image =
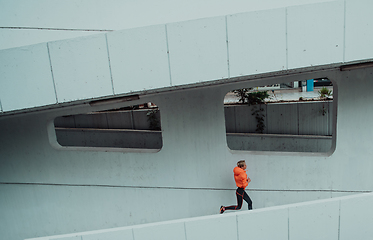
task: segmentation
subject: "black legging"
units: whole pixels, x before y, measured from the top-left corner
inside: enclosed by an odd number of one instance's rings
[[[251,210],[252,208],[252,202],[250,198],[243,188],[237,188],[236,193],[237,201],[237,205],[229,206],[225,207],[225,210],[237,210],[241,209],[243,201],[244,199],[248,204],[248,209]]]

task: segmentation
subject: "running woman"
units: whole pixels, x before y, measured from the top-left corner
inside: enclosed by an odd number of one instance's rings
[[[251,181],[251,179],[247,177],[246,170],[247,166],[245,162],[245,160],[241,160],[237,162],[237,166],[233,170],[234,174],[234,178],[237,186],[236,194],[237,200],[237,205],[227,206],[221,206],[220,211],[221,215],[224,211],[229,210],[237,210],[241,209],[243,201],[244,199],[248,204],[248,209],[252,211],[252,202],[250,198],[246,192],[245,189]]]

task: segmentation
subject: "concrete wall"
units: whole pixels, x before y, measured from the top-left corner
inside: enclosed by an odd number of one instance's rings
[[[226,16],[157,26],[63,41],[58,41],[21,48],[4,50],[0,54],[1,89],[0,96],[2,115],[0,119],[0,226],[1,238],[12,240],[109,228],[215,214],[221,205],[235,203],[232,170],[238,160],[246,159],[251,182],[248,191],[253,200],[255,209],[317,199],[329,198],[373,189],[371,136],[372,102],[373,73],[371,68],[339,72],[338,66],[344,63],[372,59],[371,1],[349,0]],[[335,82],[333,141],[331,151],[324,153],[292,153],[245,151],[232,151],[227,147],[224,116],[223,98],[228,91],[244,87],[251,87],[316,78],[327,77]],[[60,116],[83,113],[148,102],[155,102],[161,108],[163,145],[159,152],[91,149],[69,149],[56,146],[52,119]],[[145,90],[154,91],[152,95],[141,96],[141,101],[94,106],[84,103],[89,100],[141,92]],[[128,71],[132,59],[144,67],[137,71]],[[26,111],[41,107],[44,111],[12,115],[13,111]],[[123,40],[135,44],[130,47],[118,43]],[[264,19],[272,20],[266,25],[257,25]],[[208,86],[211,82],[220,79],[218,86]],[[154,42],[154,48],[148,49],[149,42]],[[114,56],[109,66],[109,56]]]
[[[271,134],[247,134],[256,132],[256,126],[257,122],[252,114],[253,106],[242,105],[238,106],[224,106],[225,124],[227,133],[242,133],[240,134],[227,134],[227,145],[232,150],[271,151],[306,152],[328,152],[332,145],[332,102],[308,102],[304,103],[287,103],[262,105],[265,124],[264,133],[270,132]],[[147,118],[147,110],[108,112],[74,115],[59,117],[55,119],[57,141],[61,146],[95,147],[136,148],[160,149],[162,145],[162,132],[151,132]],[[156,118],[160,121],[160,114],[158,110]],[[322,135],[331,135],[328,138]]]
[[[118,148],[125,148],[127,149],[118,149],[122,151],[128,151],[128,148],[137,149],[162,149],[162,131],[136,130],[83,129],[61,128],[56,128],[56,135],[58,144],[65,147],[87,147]],[[293,135],[269,134],[251,134],[243,133],[233,134],[227,133],[227,146],[232,150],[259,151],[295,152],[327,152],[331,150],[332,144],[332,137],[327,136]]]
[[[74,239],[85,240],[103,240],[108,239],[117,240],[121,239],[142,240],[152,239],[156,240],[161,239],[178,239],[182,240],[215,239],[221,240],[232,239],[264,239],[262,240],[273,239],[285,240],[294,239],[313,239],[340,240],[357,238],[362,239],[370,239],[373,234],[371,226],[373,211],[371,207],[373,203],[373,194],[360,194],[348,197],[342,197],[329,200],[322,200],[249,211],[245,211],[240,213],[226,213],[223,215],[217,215],[150,224],[139,225],[131,227],[118,228],[56,236],[28,239],[31,240],[70,240]]]
[[[0,89],[1,112],[26,111],[32,108],[61,105],[79,101],[88,102],[94,99],[115,97],[157,89],[169,88],[190,84],[201,85],[217,81],[232,80],[239,77],[309,67],[323,69],[323,65],[341,64],[356,61],[373,59],[371,42],[373,38],[371,14],[360,10],[372,8],[372,2],[365,0],[347,0],[321,3],[230,15],[130,29],[66,40],[56,41],[18,48],[1,50],[0,54],[2,85]],[[320,16],[328,16],[327,21]]]
[[[1,41],[0,49],[10,48],[57,40],[82,36],[91,35],[101,31],[117,30],[134,28],[158,24],[162,24],[223,15],[232,14],[239,12],[254,11],[298,5],[323,2],[327,2],[329,0],[291,0],[269,1],[243,0],[221,0],[207,1],[191,0],[187,1],[181,0],[174,1],[164,0],[159,0],[155,2],[151,0],[124,1],[118,0],[87,0],[68,2],[61,2],[37,0],[31,2],[27,0],[19,0],[15,1],[0,1],[0,43]]]
[[[134,111],[132,110],[130,111],[123,111],[111,112],[103,113],[105,112],[96,113],[84,114],[65,116],[59,117],[55,119],[54,123],[56,127],[69,128],[88,128],[111,129],[126,129],[149,130],[150,128],[147,115],[148,110],[138,110]],[[156,114],[156,118],[160,121],[160,113],[159,110]]]
[[[129,148],[152,149],[162,149],[162,134],[160,131],[138,130],[129,130],[89,129],[70,129],[72,128],[65,129],[57,128],[56,131],[57,142],[62,146],[79,147],[92,147],[115,148]]]
[[[53,118],[60,116],[83,113],[143,103],[145,99],[103,106],[79,106],[0,118],[0,210],[2,214],[0,228],[3,238],[12,240],[109,228],[215,214],[221,205],[235,204],[235,187],[232,170],[238,160],[246,159],[248,167],[248,174],[252,181],[247,189],[256,209],[318,199],[323,199],[373,190],[372,173],[373,169],[371,141],[372,131],[370,120],[373,116],[370,90],[373,86],[373,68],[363,70],[314,72],[282,76],[227,85],[166,93],[150,96],[147,100],[157,103],[161,112],[163,147],[157,152],[94,149],[78,150],[58,147],[53,144],[56,139],[53,128]],[[335,145],[329,153],[290,153],[246,151],[231,151],[227,146],[225,127],[223,98],[228,91],[238,88],[272,84],[276,82],[292,81],[326,76],[335,83],[334,107],[336,115],[334,119]]]
[[[240,133],[236,134],[231,134],[227,133],[227,145],[231,150],[258,151],[264,151],[287,152],[327,152],[331,151],[332,145],[332,137],[324,136],[294,135],[272,134],[244,134]]]
[[[264,110],[262,111],[265,127],[263,133],[276,134],[309,135],[317,135],[332,136],[332,131],[333,113],[332,115],[333,106],[332,101],[327,101],[325,102],[308,102],[264,104],[260,106]],[[252,106],[243,105],[239,106],[226,106],[225,111],[226,127],[228,133],[255,133],[256,129],[257,121],[252,114],[254,109],[260,109],[258,104],[258,106]]]
[[[264,133],[279,134],[310,135],[319,135],[332,136],[332,112],[333,108],[332,101],[323,101],[321,102],[302,102],[267,104],[260,105],[263,109],[265,124]],[[55,126],[66,128],[89,128],[112,129],[127,129],[150,130],[147,114],[149,110],[130,110],[132,111],[103,112],[87,114],[74,115],[59,117],[55,119]],[[226,129],[227,133],[255,133],[257,121],[253,115],[253,108],[259,107],[259,105],[255,106],[242,105],[224,106]],[[156,112],[156,117],[160,122],[160,112]]]

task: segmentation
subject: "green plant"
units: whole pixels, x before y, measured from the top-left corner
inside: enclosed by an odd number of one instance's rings
[[[323,103],[322,107],[323,108],[318,111],[320,112],[322,116],[325,116],[327,112],[327,110],[324,105],[324,103]]]
[[[269,93],[268,95],[267,91],[256,91],[258,92],[254,92],[248,93],[246,95],[248,104],[250,105],[248,106],[253,105],[260,104],[264,103],[264,100],[269,97]]]
[[[256,122],[257,120],[256,131],[258,133],[263,133],[265,128],[264,120],[265,116],[263,113],[264,111],[261,104],[260,103],[258,108],[258,105],[253,106],[252,111],[252,115],[255,116]]]
[[[247,101],[249,106],[254,105],[252,109],[252,115],[255,116],[256,122],[257,120],[256,131],[258,133],[264,133],[265,125],[265,115],[263,114],[264,110],[265,109],[261,106],[265,101],[265,99],[269,97],[269,94],[265,91],[258,91],[256,92],[248,93],[247,96]]]
[[[332,97],[332,90],[327,89],[329,88],[323,87],[317,92],[320,94],[320,98],[326,99],[330,97],[331,95]]]
[[[147,115],[147,120],[149,123],[149,128],[152,130],[161,130],[160,123],[159,118],[158,120],[157,114],[159,111],[158,109],[154,109],[152,110],[148,110]]]
[[[234,94],[235,92],[235,95],[239,98],[239,102],[243,103],[247,103],[247,93],[252,89],[250,88],[244,88],[242,89],[238,89],[233,91]]]
[[[233,91],[239,99],[239,102],[243,103],[247,103],[249,106],[254,105],[252,109],[252,115],[255,116],[256,122],[257,120],[256,131],[258,133],[263,133],[265,128],[264,119],[265,121],[265,115],[263,114],[264,110],[261,105],[265,103],[265,99],[269,97],[268,91],[264,91],[248,92],[252,89],[250,88],[246,88],[242,89],[238,89]]]

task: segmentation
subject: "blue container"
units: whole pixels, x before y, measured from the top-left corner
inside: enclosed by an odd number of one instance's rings
[[[309,79],[311,80],[307,80],[307,92],[315,90],[314,89],[314,79]]]

